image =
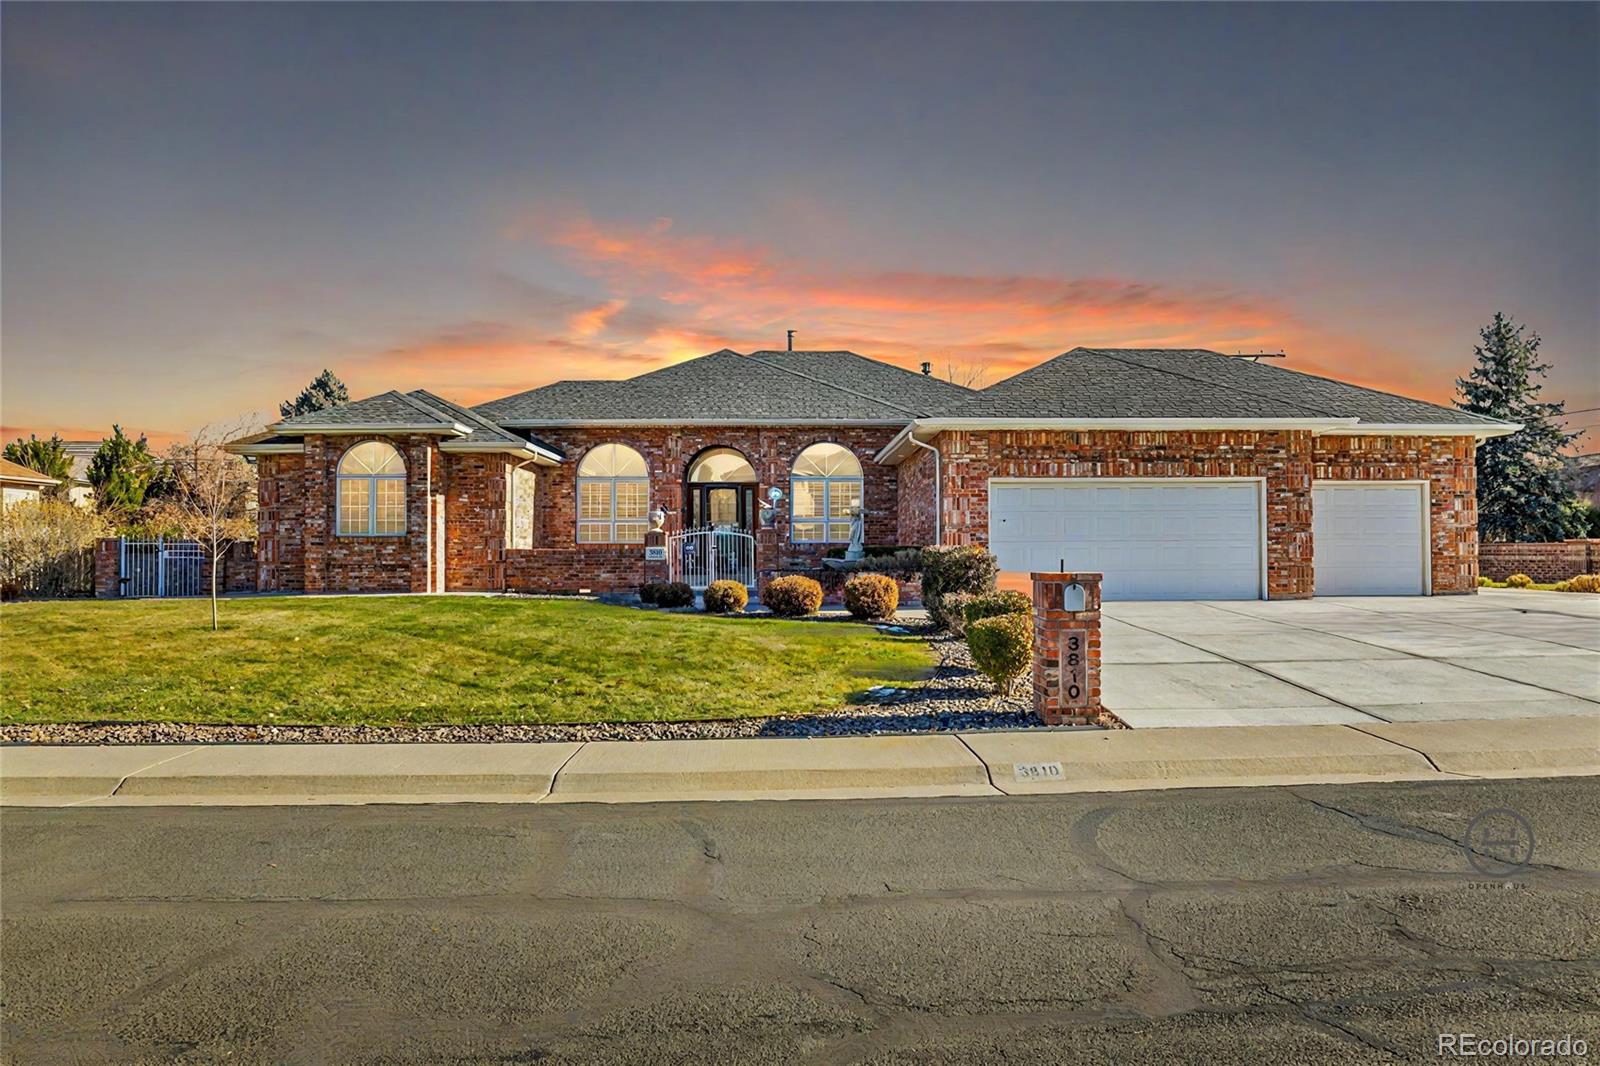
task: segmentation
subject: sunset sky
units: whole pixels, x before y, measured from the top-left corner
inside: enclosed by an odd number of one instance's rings
[[[1600,7],[1591,4],[932,6],[95,5],[6,3],[3,12],[3,344],[0,413],[6,440],[29,431],[98,439],[114,421],[162,442],[200,426],[268,412],[328,366],[359,394],[421,386],[470,404],[565,377],[623,377],[720,348],[781,347],[788,327],[801,347],[850,349],[911,366],[924,359],[991,382],[1078,344],[1287,350],[1286,365],[1443,402],[1470,364],[1477,329],[1498,309],[1539,330],[1552,366],[1546,397],[1600,409]],[[1600,411],[1569,422],[1600,427]]]

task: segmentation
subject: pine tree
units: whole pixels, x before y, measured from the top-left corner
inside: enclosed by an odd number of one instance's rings
[[[1563,413],[1563,404],[1538,400],[1548,365],[1539,361],[1540,338],[1497,311],[1491,324],[1480,331],[1482,343],[1474,348],[1478,363],[1467,378],[1457,380],[1459,409],[1523,425],[1517,433],[1484,441],[1477,450],[1478,527],[1481,540],[1523,542],[1557,540],[1580,533],[1570,473],[1562,451],[1576,436],[1563,431],[1555,419]]]
[[[135,441],[126,436],[118,425],[114,425],[112,436],[103,440],[88,466],[87,477],[94,489],[97,508],[129,518],[142,507],[151,485],[163,475],[161,464],[151,452],[144,436]]]
[[[325,369],[292,401],[285,401],[279,404],[280,415],[285,419],[346,404],[350,401],[348,390],[344,383],[329,370]]]
[[[19,439],[4,446],[3,458],[63,482],[71,477],[71,460],[65,451],[63,442],[59,435],[54,435],[48,440],[41,440],[31,434],[27,441]],[[59,494],[59,487],[50,494]]]

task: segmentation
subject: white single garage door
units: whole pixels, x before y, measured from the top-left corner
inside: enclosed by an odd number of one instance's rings
[[[989,487],[989,545],[1003,571],[1053,571],[1064,562],[1067,571],[1103,571],[1103,597],[1108,600],[1161,599],[1256,599],[1262,595],[1262,509],[1259,482],[1168,479],[1149,481],[1082,479],[1063,480],[993,480]]]
[[[1424,486],[1418,484],[1320,483],[1313,484],[1314,593],[1319,596],[1354,595],[1422,595],[1425,590]]]

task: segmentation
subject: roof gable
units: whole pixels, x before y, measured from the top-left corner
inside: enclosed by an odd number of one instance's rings
[[[1358,419],[1363,422],[1393,425],[1501,425],[1494,420],[1442,406],[1202,349],[1075,349],[985,389],[976,398],[942,413],[954,418]]]
[[[902,423],[949,405],[953,398],[974,395],[971,391],[848,352],[760,352],[747,356],[725,349],[623,380],[563,381],[477,406],[475,412],[504,424],[667,421],[692,422],[841,422]]]
[[[369,427],[418,428],[449,430],[462,423],[458,418],[418,398],[416,394],[409,395],[396,390],[390,391],[335,407],[319,410],[282,420],[272,427],[276,431],[306,431],[322,427],[345,428]]]
[[[0,480],[16,483],[23,483],[44,486],[52,486],[57,484],[57,480],[31,468],[0,457]]]

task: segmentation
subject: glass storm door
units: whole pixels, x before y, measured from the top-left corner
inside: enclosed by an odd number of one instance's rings
[[[711,485],[692,486],[689,496],[690,505],[689,528],[698,528],[706,526],[749,529],[753,500],[753,489],[745,486]]]
[[[710,524],[714,526],[730,526],[739,524],[739,489],[713,486],[707,490],[707,516]]]

